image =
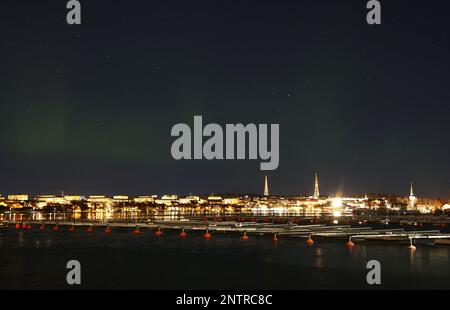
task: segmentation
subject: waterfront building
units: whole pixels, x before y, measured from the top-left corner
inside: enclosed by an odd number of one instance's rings
[[[208,196],[207,200],[210,205],[219,205],[223,204],[223,198],[219,196],[210,195],[212,196]]]
[[[29,195],[25,194],[10,194],[12,195],[8,195],[8,200],[13,201],[19,201],[21,202],[30,200],[29,199]]]
[[[141,196],[134,198],[134,202],[137,203],[154,203],[156,197],[158,196],[154,195],[151,195],[153,196]]]
[[[125,195],[115,195],[117,196],[113,196],[113,201],[116,203],[125,203],[129,201],[129,197]]]
[[[166,195],[168,194],[164,195],[159,199],[155,199],[155,203],[158,204],[162,204],[167,206],[171,206],[174,204],[178,203],[178,196],[176,195]]]
[[[241,202],[240,198],[224,198],[223,203],[223,204],[228,205],[236,205],[241,203]]]
[[[48,204],[52,204],[69,205],[71,202],[65,199],[66,198],[62,196],[48,195],[39,195],[34,198],[34,199],[37,203],[38,208],[42,208],[48,205]]]
[[[103,195],[92,195],[88,197],[87,201],[90,203],[105,203],[110,201],[110,199]]]
[[[194,196],[190,195],[179,199],[179,203],[182,204],[187,204],[198,203],[200,201],[200,197],[198,196]]]
[[[85,200],[85,197],[80,195],[64,195],[64,199],[67,201],[78,201]]]

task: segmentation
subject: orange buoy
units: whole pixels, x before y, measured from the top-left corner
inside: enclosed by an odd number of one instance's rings
[[[156,238],[157,237],[161,237],[163,233],[163,232],[159,226],[156,232],[155,233]]]
[[[408,247],[409,250],[414,250],[412,251],[416,250],[416,246],[413,245],[413,240],[414,239],[410,238],[410,245]]]
[[[25,223],[23,223],[22,226],[23,229],[26,229],[27,228],[27,224]]]
[[[279,240],[276,233],[275,235],[274,233],[273,239],[271,239],[275,242],[277,242]]]
[[[108,226],[107,226],[104,231],[105,234],[110,234],[112,231],[110,227]]]
[[[138,225],[134,231],[133,230],[133,235],[140,235],[141,233],[140,229],[139,231],[139,227]]]
[[[21,228],[21,224],[20,223],[16,223],[15,226],[16,229],[20,229]]]
[[[314,242],[311,237],[310,235],[306,241],[306,243],[308,246],[312,246],[314,243]]]
[[[179,237],[182,238],[186,238],[187,237],[187,233],[185,231],[183,227],[182,232],[180,232]]]
[[[39,229],[41,230],[39,231],[44,231],[45,229],[45,225],[43,224],[41,224]]]
[[[28,224],[26,228],[29,230],[30,229],[32,229],[32,225],[30,224]]]
[[[351,248],[353,248],[355,245],[352,241],[350,237],[349,240],[346,244],[346,247]]]
[[[69,227],[68,231],[70,232],[74,232],[75,230],[75,228],[73,224],[71,227]]]
[[[56,225],[53,227],[53,231],[59,231],[59,227],[60,226]]]
[[[93,226],[89,226],[91,227],[88,227],[86,231],[89,233],[95,232],[94,231],[94,230]]]
[[[441,228],[445,228],[445,224],[443,223],[441,223],[440,226]]]
[[[245,241],[249,240],[249,236],[248,238],[247,233],[248,232],[244,231],[243,236],[240,238],[244,241]]]
[[[208,228],[203,236],[205,238],[203,239],[210,240],[212,238],[211,233],[210,235]]]

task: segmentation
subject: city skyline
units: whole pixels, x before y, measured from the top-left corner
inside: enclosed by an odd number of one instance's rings
[[[58,192],[54,191],[53,192],[39,193],[19,191],[11,192],[5,196],[1,196],[5,193],[0,192],[0,196],[5,198],[9,195],[27,195],[35,197],[48,195],[61,196],[59,197],[78,195],[82,197],[86,197],[99,195],[103,195],[108,197],[112,197],[120,195],[126,195],[130,197],[144,197],[147,195],[155,195],[159,196],[168,195],[188,196],[195,195],[205,196],[217,194],[220,195],[244,195],[246,194],[264,197],[272,196],[295,196],[310,197],[316,199],[320,197],[352,197],[366,194],[384,196],[393,195],[399,197],[409,197],[410,201],[417,199],[413,189],[413,181],[410,180],[408,184],[409,186],[407,191],[403,193],[385,192],[383,193],[370,191],[355,193],[346,193],[342,191],[342,187],[339,188],[333,193],[320,194],[319,185],[319,177],[318,173],[314,173],[313,191],[309,193],[307,191],[285,194],[273,193],[269,188],[269,177],[264,174],[264,184],[262,192],[228,192],[224,191],[196,192],[189,191],[179,192],[168,191],[160,192],[146,192],[134,194],[131,195],[128,193],[121,191],[115,193],[111,192],[104,192],[106,193],[96,192],[83,193],[81,192],[65,192],[63,189]],[[450,200],[450,192],[448,197],[434,197],[421,195],[420,197],[446,200]]]

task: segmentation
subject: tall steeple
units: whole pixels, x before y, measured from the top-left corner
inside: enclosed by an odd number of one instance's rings
[[[268,180],[268,178],[266,174],[265,179],[264,192],[264,196],[269,196]]]
[[[413,188],[413,184],[411,180],[410,185],[410,190],[409,201],[409,205],[410,209],[414,209],[415,208],[416,198],[414,194]]]
[[[316,199],[318,199],[320,195],[319,189],[318,176],[316,172],[315,175],[315,182],[313,198]]]

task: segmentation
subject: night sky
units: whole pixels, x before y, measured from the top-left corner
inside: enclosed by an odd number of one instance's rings
[[[333,195],[340,188],[345,194],[364,193],[385,193],[408,194],[409,180],[413,180],[417,196],[449,198],[450,194],[450,126],[450,26],[448,17],[449,1],[382,1],[382,25],[371,26],[366,23],[366,0],[282,0],[234,1],[230,0],[186,1],[154,0],[130,1],[82,0],[82,25],[66,24],[66,1],[31,1],[3,0],[0,12],[0,193],[25,192],[32,194],[45,193],[115,194],[189,193],[262,192],[264,172],[259,170],[260,161],[175,161],[170,154],[172,126],[178,123],[193,123],[193,115],[203,115],[203,123],[280,123],[280,167],[268,173],[271,192],[275,194],[312,194],[314,171],[320,174],[321,193]]]

